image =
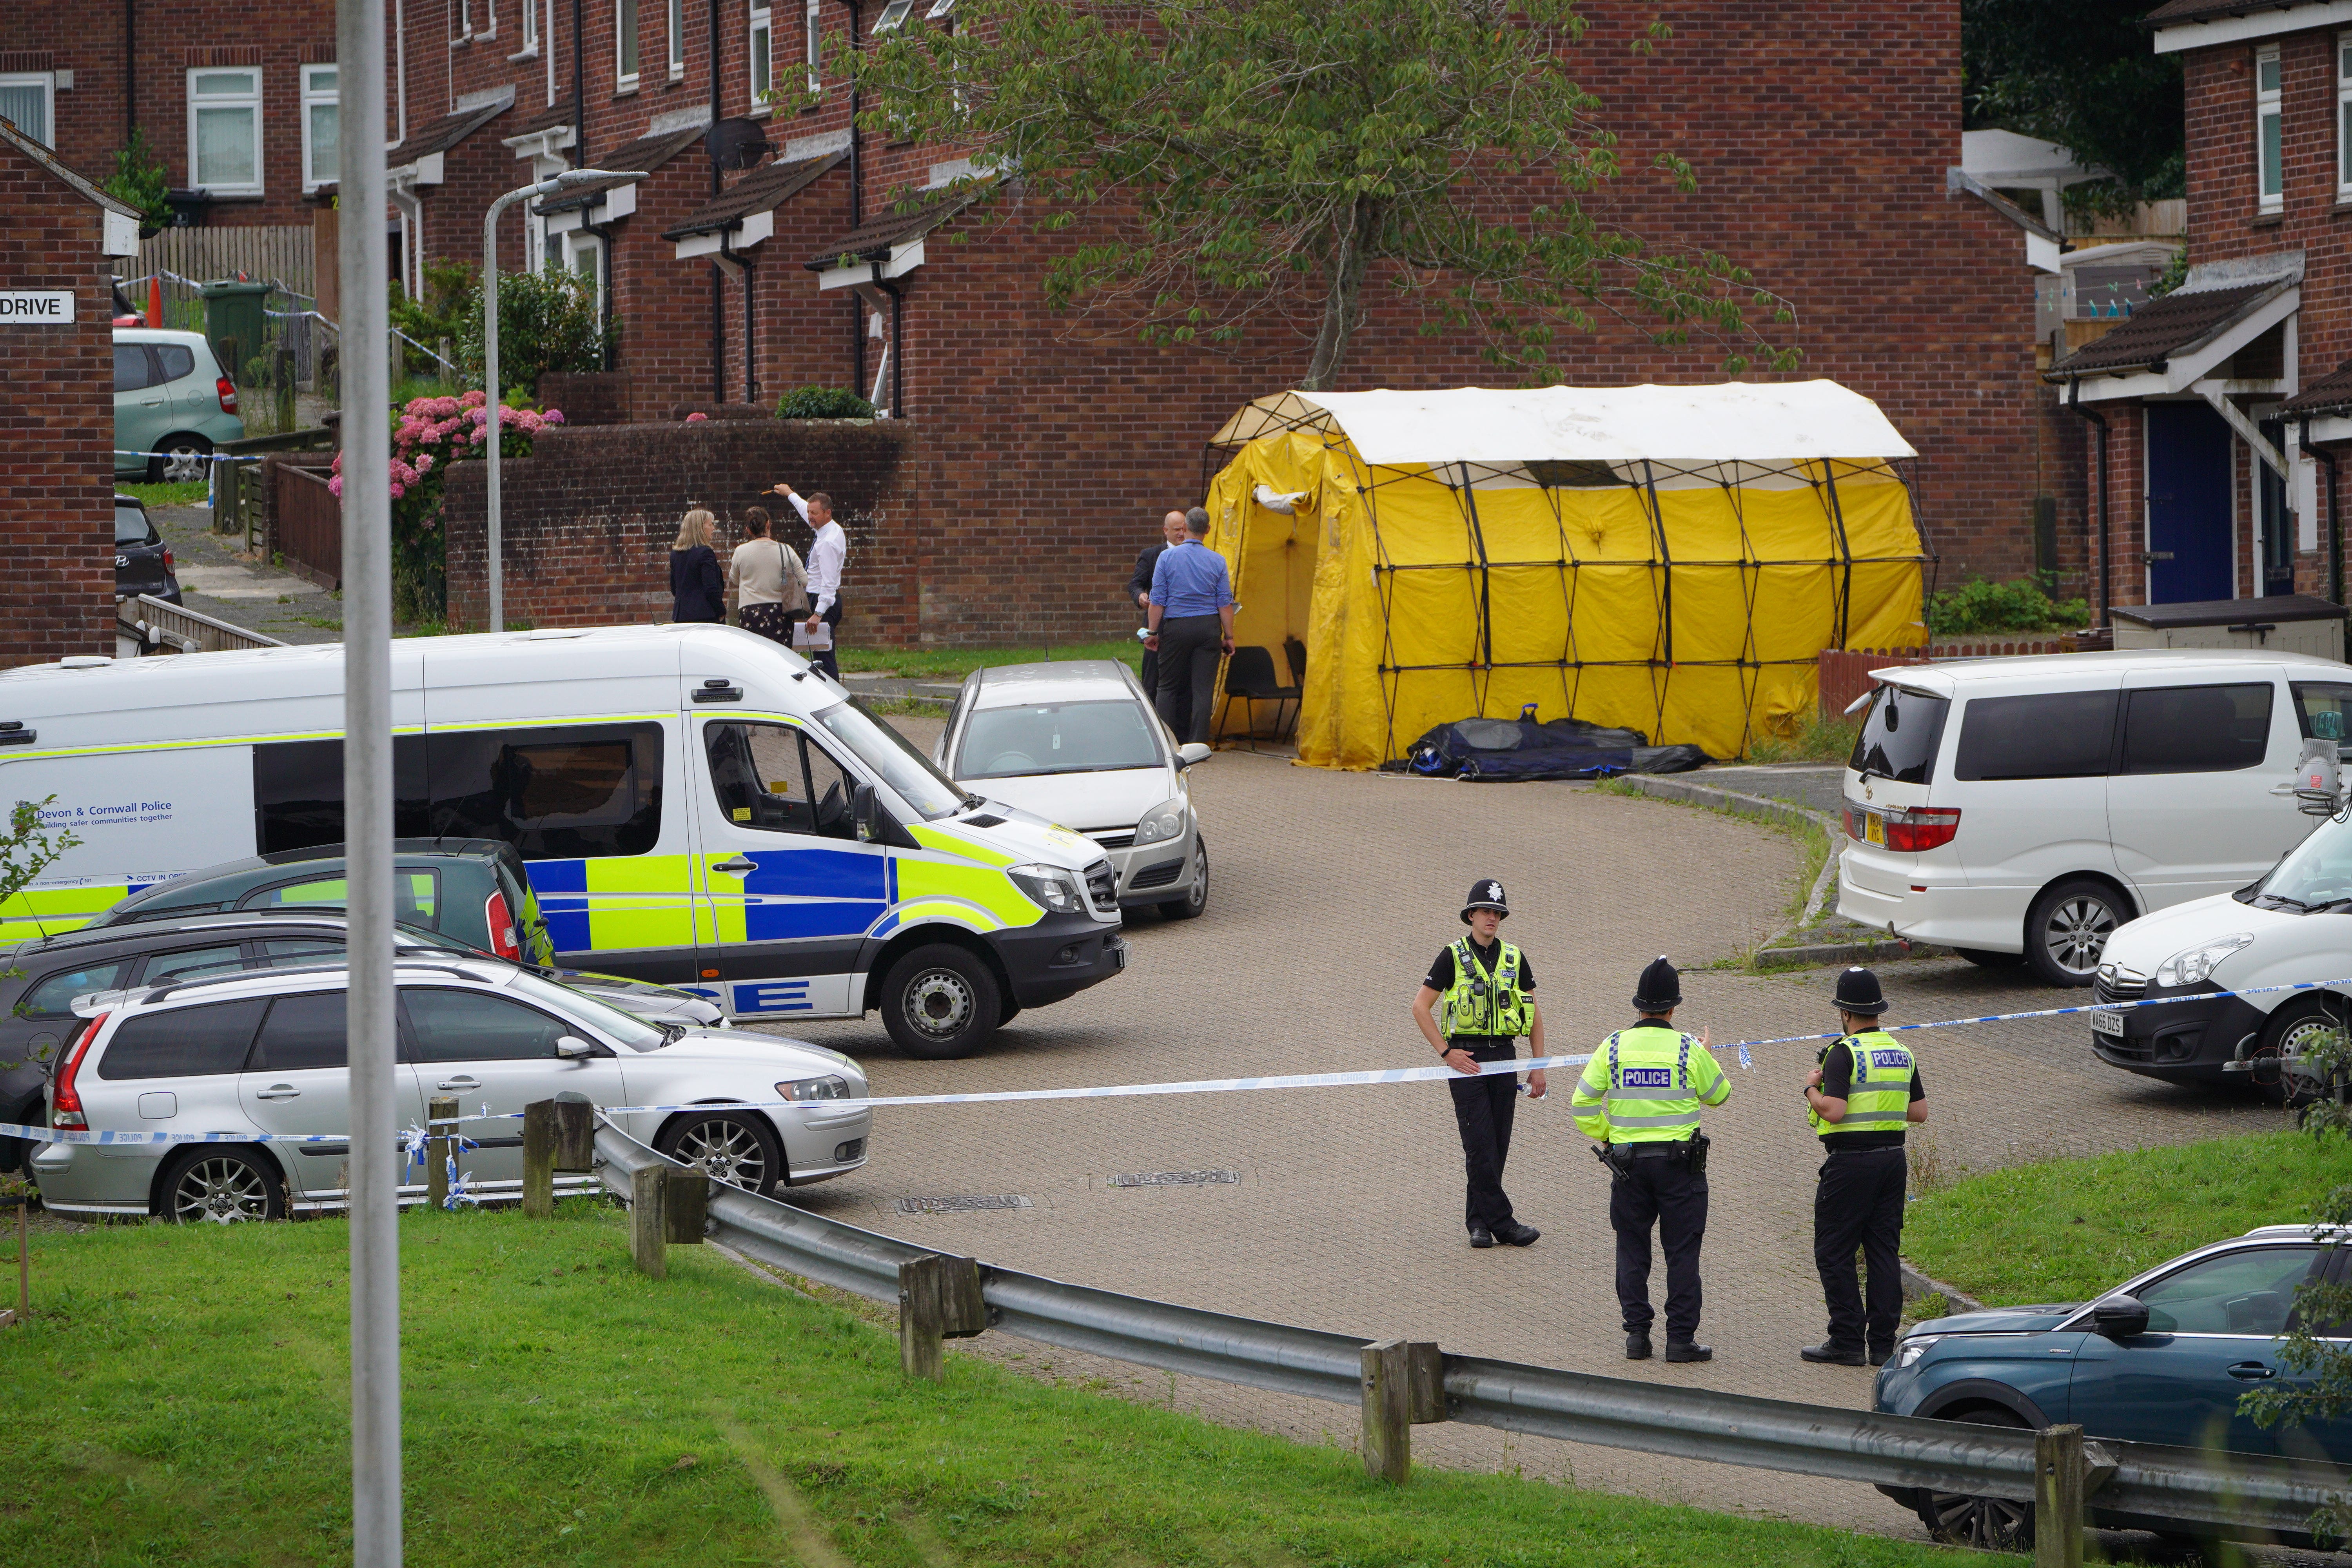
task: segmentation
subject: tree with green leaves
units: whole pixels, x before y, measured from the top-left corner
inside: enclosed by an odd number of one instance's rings
[[[1538,382],[1556,381],[1561,335],[1593,333],[1605,317],[1635,323],[1664,345],[1706,340],[1729,373],[1794,365],[1750,321],[1787,321],[1790,310],[1727,256],[1662,251],[1587,209],[1589,199],[1622,173],[1617,140],[1570,69],[1588,26],[1574,0],[1156,0],[1145,5],[1086,7],[1057,0],[961,0],[952,27],[909,25],[874,39],[854,64],[869,126],[892,137],[971,149],[982,202],[1018,195],[1043,231],[1073,237],[1045,268],[1048,303],[1129,327],[1146,342],[1237,344],[1258,333],[1307,347],[1297,384],[1308,390],[1331,386],[1378,290],[1423,303],[1423,332],[1473,334],[1491,362]],[[1653,172],[1679,192],[1696,188],[1689,163],[1661,153]],[[1670,36],[1656,23],[1634,45],[1646,53]]]
[[[2058,143],[2084,164],[2112,170],[2115,179],[2070,188],[2068,200],[2111,211],[2138,201],[2181,196],[2185,191],[2185,106],[2179,55],[2157,55],[2142,20],[2158,0],[1962,0],[1964,123],[1968,129],[2003,128]]]
[[[10,810],[6,829],[0,832],[0,909],[4,909],[47,869],[81,842],[69,829],[46,827],[41,819],[41,810],[54,802],[54,795],[38,801],[17,801]],[[0,978],[17,978],[23,972],[12,969],[0,973]],[[17,1061],[0,1060],[0,1071],[20,1065]]]
[[[129,143],[114,153],[114,171],[100,185],[101,190],[139,212],[142,229],[159,229],[169,223],[168,174],[142,127],[134,125]]]

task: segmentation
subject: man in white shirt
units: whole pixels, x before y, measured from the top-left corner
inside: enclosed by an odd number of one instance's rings
[[[813,530],[814,538],[807,558],[807,589],[811,613],[805,624],[812,637],[821,626],[832,628],[835,647],[809,650],[811,666],[837,682],[839,676],[836,656],[839,626],[843,612],[840,586],[846,556],[845,533],[833,519],[830,497],[824,492],[814,492],[803,499],[787,484],[777,484],[772,491],[785,497]]]

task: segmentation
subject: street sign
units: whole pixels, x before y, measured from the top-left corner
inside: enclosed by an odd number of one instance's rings
[[[0,324],[68,324],[76,321],[76,297],[73,289],[65,289],[28,290],[0,289]]]

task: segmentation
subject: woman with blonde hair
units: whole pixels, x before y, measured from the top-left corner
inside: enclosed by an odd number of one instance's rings
[[[806,616],[806,569],[797,553],[772,534],[772,517],[765,509],[754,506],[744,510],[744,541],[732,552],[728,574],[737,594],[737,625],[786,647],[792,646],[792,623]]]
[[[673,621],[724,623],[724,581],[711,544],[714,521],[711,512],[698,506],[685,513],[669,554],[670,584],[673,599]]]

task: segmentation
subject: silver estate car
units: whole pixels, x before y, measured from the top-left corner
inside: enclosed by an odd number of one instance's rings
[[[714,1109],[625,1114],[614,1120],[628,1133],[731,1184],[762,1194],[838,1176],[865,1163],[871,1110],[833,1102],[866,1097],[866,1077],[847,1056],[757,1032],[660,1026],[510,963],[458,957],[424,961],[404,953],[398,963],[399,1039],[396,1091],[403,1126],[422,1126],[429,1097],[456,1096],[465,1115],[516,1113],[530,1102],[574,1092],[599,1105],[675,1104]],[[47,1097],[51,1129],[337,1134],[349,1133],[345,969],[339,964],[215,975],[77,999],[73,1010],[89,1019],[59,1060]],[[339,1206],[346,1200],[347,1142],[45,1143],[29,1163],[46,1207],[73,1214],[136,1215],[223,1222]],[[474,1194],[514,1197],[522,1175],[520,1121],[489,1121],[462,1129],[478,1145],[459,1161]],[[404,1172],[404,1197],[424,1195],[424,1172]],[[761,1109],[718,1109],[722,1101],[779,1102]]]
[[[1176,744],[1126,664],[1111,660],[1076,660],[982,668],[965,679],[933,757],[958,785],[1087,835],[1104,849],[1114,868],[1121,909],[1155,906],[1168,918],[1189,919],[1203,912],[1208,897],[1209,858],[1191,798],[1185,771],[1213,754],[1205,744]]]

